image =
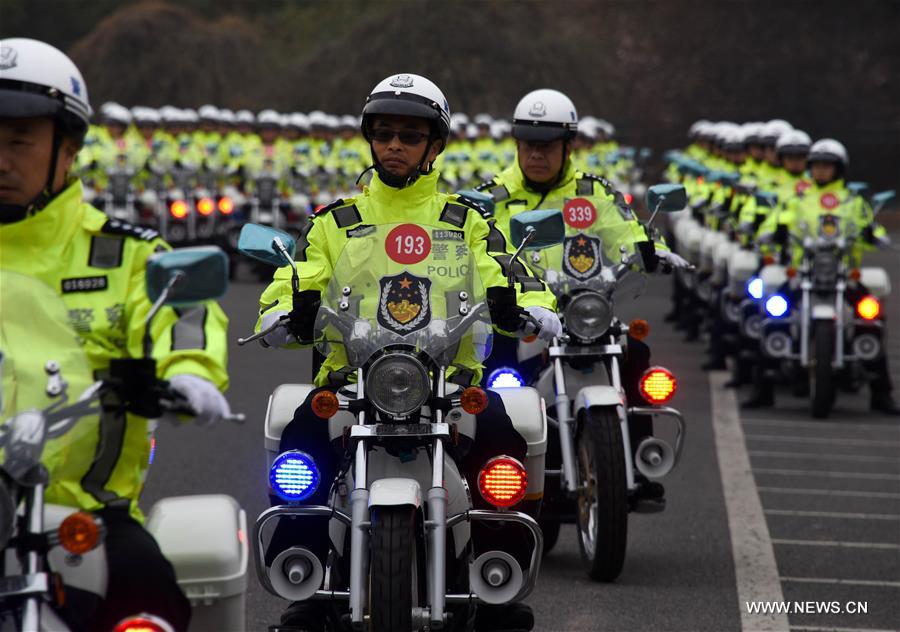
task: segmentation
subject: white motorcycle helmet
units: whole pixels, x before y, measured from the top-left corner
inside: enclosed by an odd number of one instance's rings
[[[103,122],[106,124],[118,124],[126,127],[132,123],[133,119],[133,113],[126,107],[117,104],[106,108],[103,114]]]
[[[301,131],[302,132],[308,132],[310,128],[309,118],[305,114],[298,112],[293,112],[289,118],[289,126]]]
[[[181,110],[181,118],[184,123],[188,125],[196,125],[199,121],[199,116],[197,111],[191,108],[186,108]]]
[[[432,137],[441,139],[446,147],[450,129],[450,117],[449,104],[442,91],[430,79],[414,74],[398,74],[385,78],[374,87],[367,98],[362,113],[361,131],[365,139],[371,142],[368,132],[372,117],[379,114],[390,114],[411,116],[425,119],[431,122],[433,127]]]
[[[327,128],[328,120],[328,115],[323,112],[315,109],[314,111],[310,112],[308,116],[311,127],[315,130],[319,130]]]
[[[233,126],[236,122],[235,112],[229,109],[224,108],[219,110],[219,114],[220,122],[225,125],[229,126]]]
[[[808,159],[810,163],[817,162],[833,162],[839,164],[845,169],[849,166],[849,157],[846,149],[843,144],[834,139],[827,138],[818,140],[810,147]]]
[[[134,121],[137,126],[158,126],[161,124],[162,120],[160,113],[153,108],[142,106],[134,106],[131,111]]]
[[[473,119],[473,123],[478,127],[485,127],[490,128],[493,122],[493,117],[486,113],[477,113]]]
[[[747,144],[752,144],[756,145],[760,144],[760,135],[764,125],[762,122],[751,122],[742,124],[742,129],[744,133]]]
[[[220,121],[220,116],[219,109],[213,105],[207,104],[200,107],[197,111],[200,121],[207,121],[217,123]]]
[[[778,139],[784,134],[792,129],[791,125],[785,121],[780,119],[775,119],[765,124],[760,132],[759,138],[761,143],[765,145],[774,146]]]
[[[572,101],[564,93],[551,89],[539,89],[526,94],[519,102],[514,111],[512,135],[519,140],[546,142],[559,139],[570,140],[577,134],[578,121],[577,111]]]
[[[274,110],[270,109],[266,109],[259,112],[256,117],[256,125],[261,128],[266,127],[282,128],[282,119],[280,114]]]
[[[419,75],[406,73],[389,76],[378,83],[369,94],[362,112],[361,129],[363,137],[371,144],[372,119],[378,115],[397,115],[414,117],[428,120],[431,130],[427,145],[430,146],[434,140],[441,140],[440,154],[446,147],[450,132],[450,116],[449,103],[438,86],[428,79]],[[402,180],[381,167],[372,151],[374,167],[382,181],[395,188],[402,188],[411,184],[422,174],[430,173],[432,165],[419,164],[412,175]]]
[[[48,117],[54,121],[53,145],[46,186],[35,198],[25,205],[0,204],[0,223],[9,223],[22,220],[35,210],[45,207],[53,196],[52,187],[62,138],[74,138],[80,146],[87,131],[92,111],[89,103],[87,87],[79,70],[66,55],[51,45],[29,38],[0,39],[0,118],[17,118]]]
[[[688,134],[689,139],[695,138],[700,132],[702,127],[709,125],[710,121],[703,119],[696,121],[691,125],[689,129]]]
[[[812,142],[810,137],[805,131],[794,129],[780,136],[775,145],[777,155],[807,155],[810,150]]]
[[[255,122],[255,118],[253,114],[250,110],[243,109],[236,112],[235,117],[236,124],[241,125],[253,125]]]

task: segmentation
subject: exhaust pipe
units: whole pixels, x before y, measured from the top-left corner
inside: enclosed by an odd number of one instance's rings
[[[295,601],[302,601],[311,598],[321,586],[324,578],[324,570],[320,561],[310,550],[300,547],[292,547],[279,554],[267,570],[272,585],[278,594],[285,599]]]
[[[639,472],[649,478],[662,478],[671,471],[675,463],[674,451],[669,443],[654,437],[648,437],[641,441],[636,452],[635,464]]]

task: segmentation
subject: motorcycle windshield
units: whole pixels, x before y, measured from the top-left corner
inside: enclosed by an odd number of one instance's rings
[[[0,422],[5,423],[20,412],[35,409],[42,410],[59,401],[46,394],[48,379],[45,367],[51,360],[57,364],[68,387],[69,406],[94,382],[93,374],[76,332],[70,325],[69,312],[59,295],[43,282],[33,277],[5,270],[0,271],[0,344],[3,359],[0,369],[2,380],[2,401],[0,405]],[[98,419],[94,417],[83,419],[64,436],[47,442],[44,447],[42,461],[48,469],[52,480],[58,477],[66,477],[68,467],[77,467],[79,459],[91,457],[73,454],[70,446],[85,442],[89,444],[98,431]]]
[[[617,280],[616,271],[624,259],[636,252],[635,241],[643,239],[643,229],[633,224],[622,223],[608,224],[597,222],[585,226],[580,222],[571,221],[567,218],[564,242],[546,249],[528,252],[524,258],[542,278],[560,301],[578,291],[585,290],[597,291],[611,296],[614,301],[633,300],[643,294],[646,284],[639,259],[620,272]]]
[[[478,268],[462,232],[428,225],[406,223],[401,224],[361,225],[348,231],[350,237],[333,267],[330,283],[323,295],[315,332],[318,350],[324,354],[343,353],[348,367],[360,368],[377,352],[390,345],[400,345],[428,355],[438,366],[447,367],[455,363],[468,366],[481,363],[491,350],[491,324]]]

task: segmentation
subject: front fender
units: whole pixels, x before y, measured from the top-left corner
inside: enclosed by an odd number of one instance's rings
[[[395,506],[410,505],[418,509],[421,505],[421,490],[418,481],[406,478],[384,478],[376,481],[371,484],[369,492],[369,507],[378,506]]]
[[[612,406],[625,406],[624,394],[619,392],[615,387],[608,385],[593,385],[581,389],[578,393],[575,400],[573,413],[577,420],[579,412],[583,409],[597,406],[601,407]]]

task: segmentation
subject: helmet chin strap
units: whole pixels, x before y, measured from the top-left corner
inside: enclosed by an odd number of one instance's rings
[[[425,162],[428,152],[427,148],[421,160],[408,176],[403,176],[394,174],[387,170],[381,163],[373,150],[371,152],[373,164],[369,169],[374,169],[383,183],[393,188],[402,189],[412,185],[422,175],[430,174],[433,168],[429,165],[426,169]],[[429,135],[428,148],[436,140],[433,135]]]
[[[53,144],[49,169],[45,186],[40,193],[25,205],[12,204],[0,202],[0,224],[11,224],[21,221],[42,210],[57,195],[53,191],[54,178],[58,162],[58,158],[62,140],[62,134],[58,124],[54,122]]]

